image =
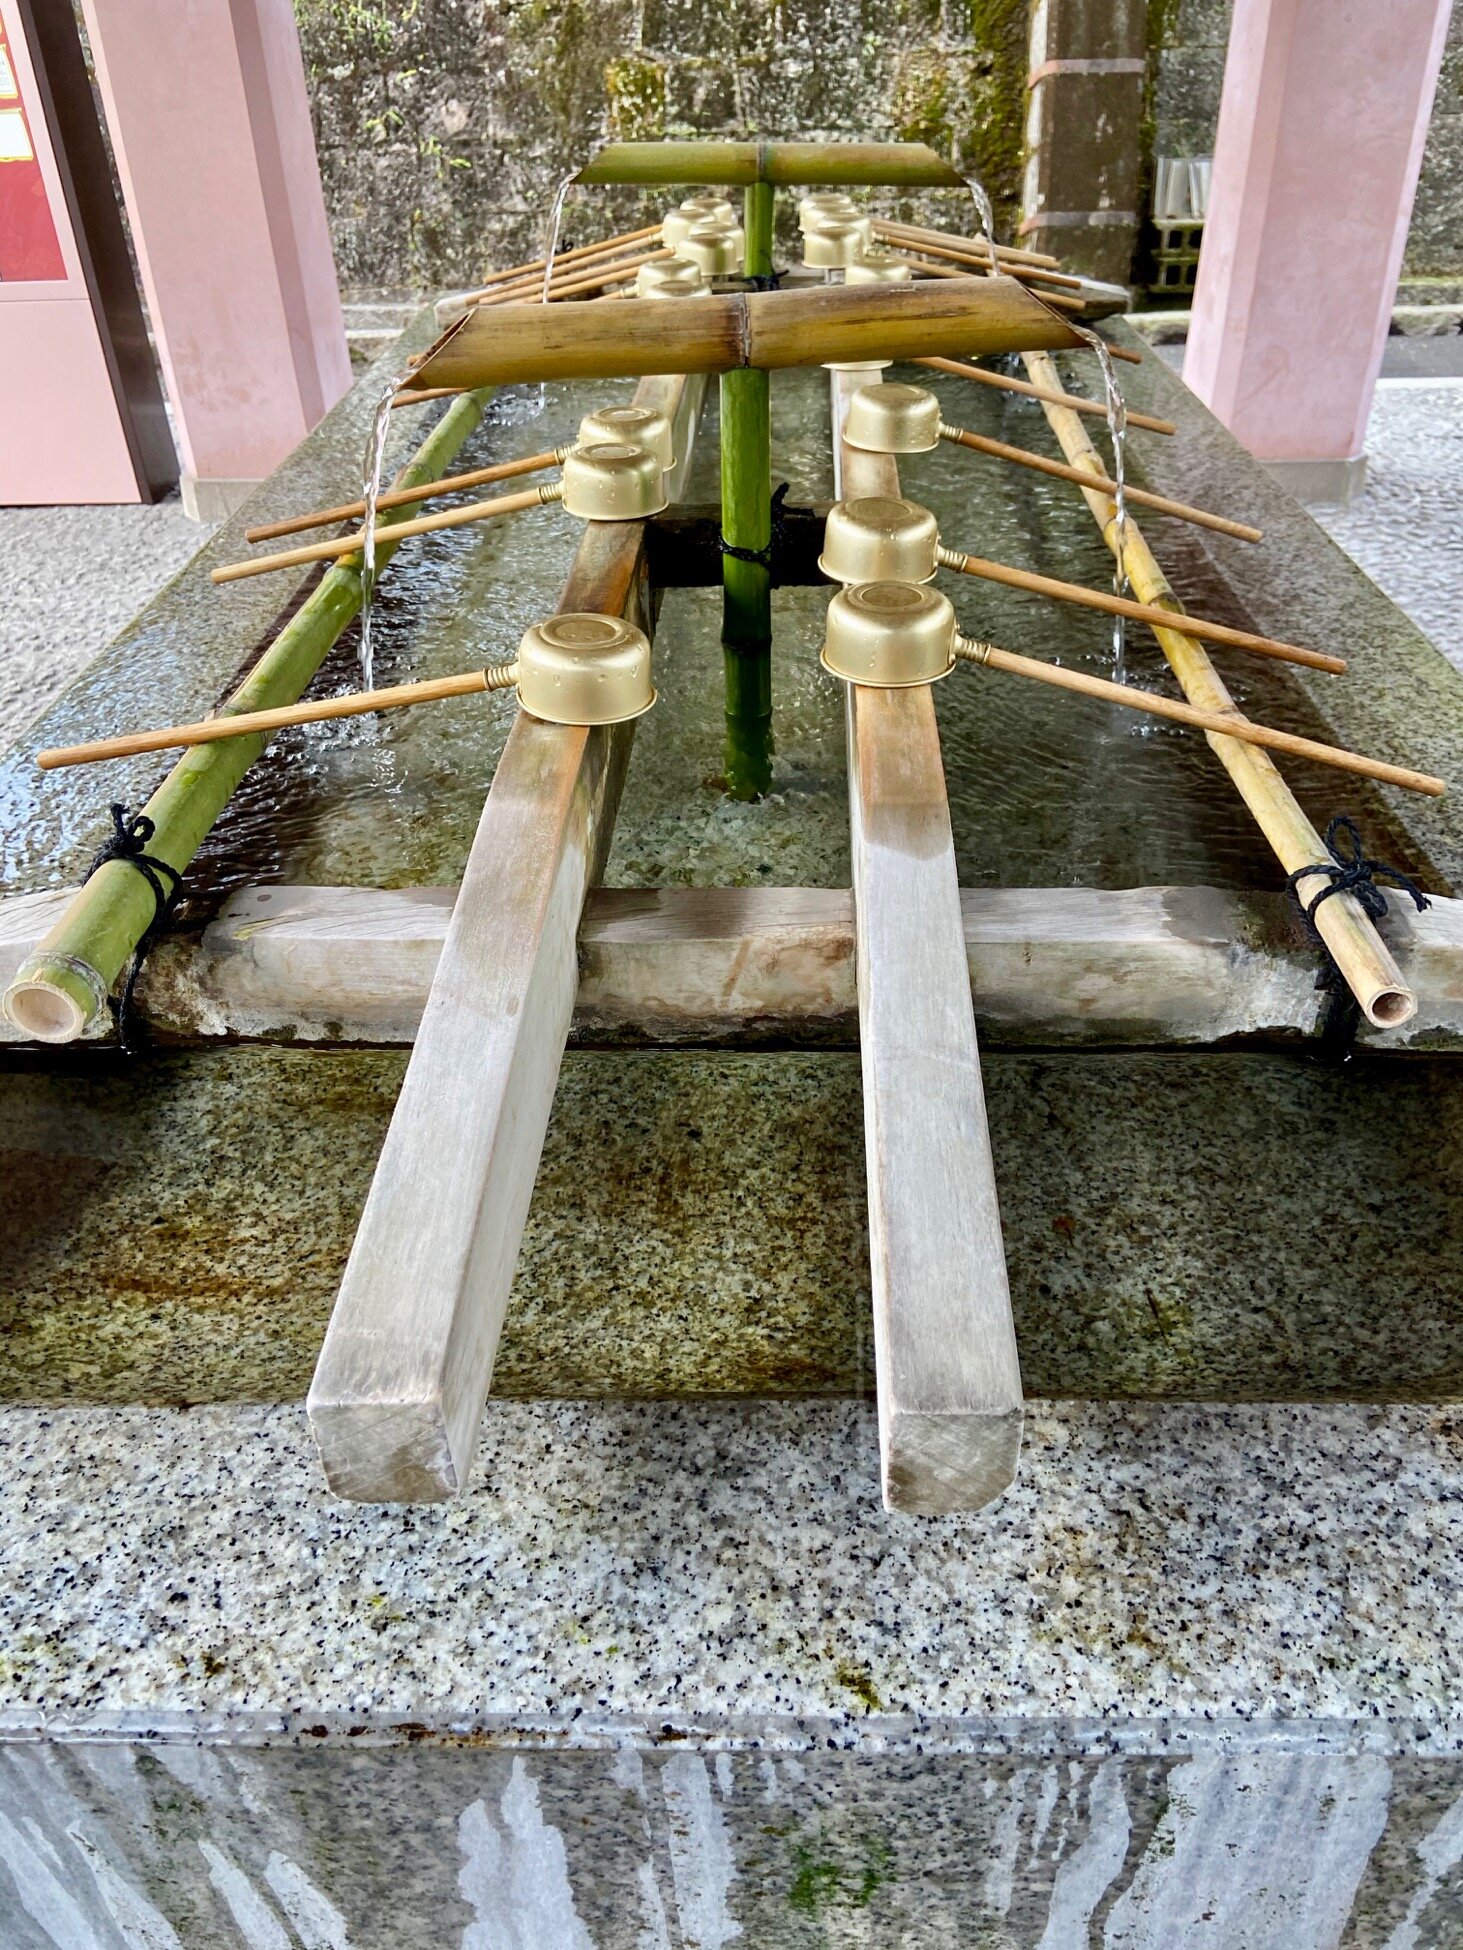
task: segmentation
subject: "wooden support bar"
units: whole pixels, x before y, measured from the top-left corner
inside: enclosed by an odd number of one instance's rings
[[[1316,953],[1283,894],[1193,887],[961,889],[962,929],[979,1036],[996,1045],[1203,1046],[1241,1038],[1310,1037],[1317,1028]],[[595,889],[582,919],[573,1036],[580,1043],[668,1047],[849,1044],[857,1039],[853,903],[845,888]],[[377,1047],[409,1045],[417,1036],[458,894],[450,886],[397,889],[262,885],[233,893],[202,934],[171,933],[151,951],[133,1001],[147,1032],[173,1046],[208,1047],[244,1041]],[[1457,1045],[1463,1037],[1463,901],[1436,896],[1421,914],[1402,896],[1391,897],[1383,931],[1420,1006],[1405,1030],[1361,1028],[1359,1041],[1380,1053]],[[31,953],[71,898],[70,889],[0,899],[0,987]],[[0,1022],[0,1042],[23,1043],[20,1032]],[[93,1038],[115,1033],[102,1018]]]
[[[576,937],[585,900],[603,867],[633,733],[631,725],[591,729],[548,725],[520,711],[492,781],[418,1036],[321,1352],[307,1407],[331,1489],[355,1501],[433,1501],[463,1489],[473,1455],[578,985]],[[590,524],[562,595],[561,610],[634,614],[643,603],[643,525]],[[642,384],[636,401],[677,413],[679,453],[690,448],[689,412],[698,390],[678,378]]]
[[[979,1509],[1012,1482],[1020,1452],[1023,1400],[965,954],[955,857],[933,696],[929,686],[883,690],[850,686],[846,698],[861,1060],[863,1075],[875,1356],[884,1497],[887,1507],[922,1515]],[[894,458],[851,449],[841,437],[847,403],[868,373],[834,372],[833,385],[835,481],[840,498],[900,495]]]

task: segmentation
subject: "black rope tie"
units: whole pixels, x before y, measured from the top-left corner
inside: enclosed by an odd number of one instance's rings
[[[127,862],[145,879],[154,897],[154,915],[131,956],[119,1002],[108,1001],[113,1010],[123,1051],[130,1055],[136,1048],[132,1035],[134,989],[141,967],[156,938],[164,931],[172,911],[182,894],[182,876],[166,861],[146,851],[156,831],[154,821],[144,813],[129,814],[126,805],[114,802],[110,808],[114,831],[110,839],[98,850],[84,878],[88,880],[103,866],[114,859]]]
[[[790,485],[783,481],[772,494],[770,505],[770,541],[763,549],[753,550],[732,545],[721,535],[718,544],[722,555],[772,569],[776,555],[785,544],[788,515],[795,511],[786,508],[785,504]]]
[[[754,292],[766,292],[780,290],[784,273],[778,270],[774,270],[768,273],[745,274],[740,281],[742,288]]]
[[[1360,1009],[1316,925],[1315,915],[1322,902],[1336,894],[1351,894],[1371,920],[1384,918],[1388,904],[1378,880],[1384,880],[1409,896],[1419,912],[1432,903],[1406,872],[1366,856],[1360,827],[1347,815],[1336,815],[1327,825],[1323,841],[1333,863],[1308,865],[1287,876],[1287,889],[1322,960],[1313,987],[1328,994],[1322,1022],[1323,1040],[1351,1045],[1359,1023]],[[1300,883],[1312,876],[1325,879],[1326,883],[1309,901],[1300,894]]]

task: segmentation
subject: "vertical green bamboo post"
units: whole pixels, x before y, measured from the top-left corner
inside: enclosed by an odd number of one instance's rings
[[[723,557],[723,636],[726,712],[725,775],[732,798],[754,800],[770,789],[772,752],[771,575],[769,567],[728,554]],[[771,539],[770,389],[767,371],[743,369],[726,372],[720,380],[720,426],[722,533],[727,546],[754,551],[767,550]],[[744,190],[745,271],[750,278],[771,273],[774,193],[771,183],[753,182]]]

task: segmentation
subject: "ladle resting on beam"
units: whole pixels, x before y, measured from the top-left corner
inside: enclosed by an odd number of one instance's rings
[[[928,452],[943,440],[1086,488],[1099,487],[1116,494],[1116,483],[1072,466],[943,422],[936,396],[923,388],[894,384],[861,388],[850,403],[845,435],[850,444],[871,451],[895,454]],[[1129,485],[1125,491],[1126,501],[1254,544],[1263,538],[1259,529]]]
[[[847,585],[890,580],[920,583],[931,581],[940,567],[1159,627],[1169,626],[1171,614],[1155,606],[967,555],[941,545],[935,515],[915,502],[902,498],[863,498],[837,503],[828,512],[819,567],[830,579]],[[1220,624],[1189,619],[1191,633],[1252,654],[1340,674],[1347,668],[1340,658]]]
[[[1203,710],[1170,698],[1006,651],[961,636],[949,598],[925,584],[883,580],[842,588],[829,604],[821,663],[833,674],[851,683],[879,688],[898,688],[937,681],[950,673],[958,660],[980,664],[1206,731],[1221,732],[1247,744],[1265,747],[1432,796],[1444,794],[1446,784],[1436,777],[1256,723],[1239,713]]]

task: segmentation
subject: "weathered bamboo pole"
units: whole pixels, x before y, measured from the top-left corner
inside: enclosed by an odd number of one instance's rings
[[[937,558],[941,566],[974,577],[1159,627],[1167,627],[1172,612],[1112,594],[942,547]],[[1186,624],[1188,634],[1253,654],[1342,675],[1347,667],[1344,659],[1210,621],[1189,617]]]
[[[1219,733],[1252,746],[1278,751],[1429,796],[1440,796],[1446,792],[1445,782],[1439,778],[1255,722],[1232,707],[1226,710],[1203,709],[1156,693],[1008,651],[989,643],[957,638],[954,654],[963,660],[1212,733]]]
[[[1042,399],[1106,420],[1106,408],[1103,403],[1064,392],[1048,392],[1027,382],[963,362],[941,357],[924,357],[911,362],[1028,398]],[[1126,418],[1129,429],[1139,428],[1167,435],[1176,434],[1176,423],[1129,408]]]
[[[409,537],[460,527],[559,501],[562,490],[555,483],[376,528],[376,546],[392,548]],[[211,581],[220,585],[319,561],[346,558],[365,548],[365,532],[348,535],[224,565],[211,571]]]
[[[730,797],[747,802],[770,790],[772,771],[771,565],[723,553],[723,639],[725,699],[725,774]],[[770,377],[764,369],[746,368],[725,372],[720,379],[720,461],[723,540],[727,547],[755,553],[769,549],[771,540]],[[749,183],[744,193],[745,272],[750,279],[771,274],[774,192],[770,183]]]
[[[1090,470],[1055,462],[1025,449],[941,423],[941,438],[951,443],[1084,487],[1091,478]],[[1148,491],[1125,485],[1125,499],[1130,503],[1251,543],[1258,543],[1264,538],[1260,529]],[[1104,474],[1096,485],[1110,494],[1115,491],[1116,484]]]
[[[1322,889],[1334,861],[1268,754],[1218,732],[1208,732],[1209,743],[1225,767],[1287,875],[1317,867],[1316,879],[1302,890],[1311,897]],[[1353,895],[1340,892],[1326,899],[1315,910],[1314,925],[1368,1020],[1378,1028],[1396,1028],[1412,1020],[1417,1000],[1376,928]],[[1223,712],[1237,708],[1200,642],[1183,630],[1184,610],[1130,515],[1125,525],[1121,564],[1140,599],[1172,612],[1177,627],[1154,632],[1189,701],[1198,707]],[[1103,465],[1076,413],[1044,403],[1043,410],[1069,460],[1095,477],[1104,475]],[[1117,511],[1110,495],[1094,486],[1083,494],[1109,548],[1118,555]],[[1033,382],[1053,391],[1060,387],[1052,359],[1035,352],[1024,359]]]
[[[469,312],[446,331],[415,372],[415,386],[471,387],[528,381],[781,367],[946,354],[979,354],[1040,348],[1081,351],[1084,344],[1063,319],[1014,279],[961,278],[949,282],[888,284],[713,295],[680,305],[638,299],[545,307],[522,304]]]
[[[112,860],[93,874],[7,989],[3,1002],[5,1016],[28,1036],[54,1043],[74,1041],[103,1009],[109,992],[155,918],[155,896],[143,876],[125,860]],[[176,764],[142,810],[155,827],[147,850],[181,875],[249,767],[265,748],[263,736],[225,740],[189,753]],[[332,568],[259,660],[224,708],[242,711],[298,700],[362,601],[359,561]],[[403,486],[438,477],[480,420],[488,395],[478,390],[455,403],[432,430],[394,484]],[[378,573],[392,550],[378,552]]]
[[[924,144],[744,142],[651,142],[609,144],[575,178],[581,184],[748,186],[754,182],[793,187],[831,184],[964,188],[963,179],[955,169]]]
[[[382,493],[377,500],[377,513],[442,495],[540,471],[562,464],[568,449],[558,448],[427,482],[410,488]],[[331,508],[309,512],[245,530],[245,540],[255,543],[282,538],[287,535],[364,517],[365,503],[360,499]]]

